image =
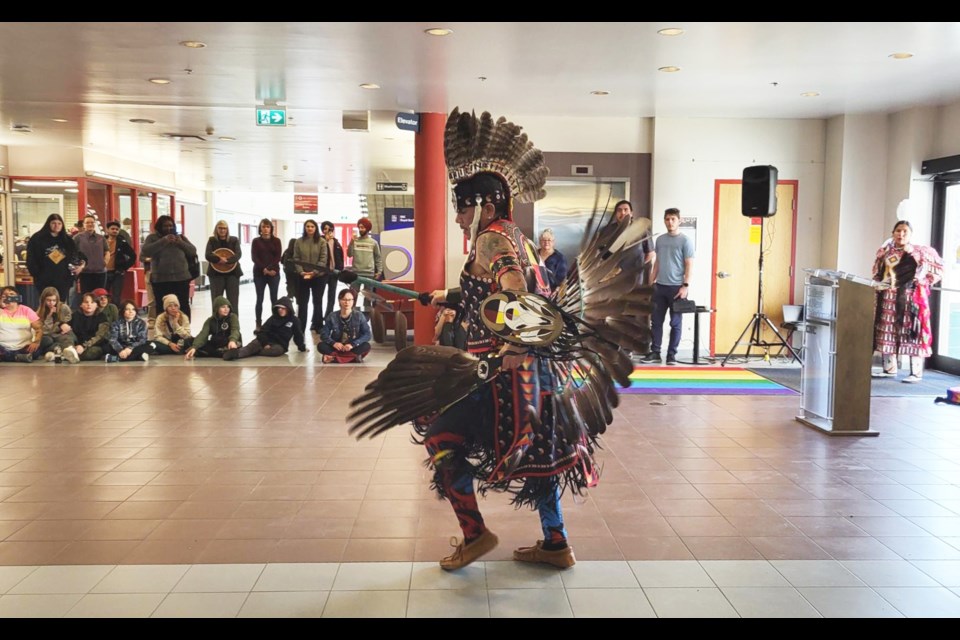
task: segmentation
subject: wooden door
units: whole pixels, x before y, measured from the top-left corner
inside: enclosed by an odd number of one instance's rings
[[[777,213],[770,218],[749,218],[741,215],[741,181],[717,181],[715,192],[713,286],[712,305],[716,312],[711,319],[711,352],[715,354],[745,353],[753,331],[749,329],[738,347],[733,348],[744,329],[751,325],[758,310],[758,285],[760,270],[761,232],[763,256],[763,312],[778,330],[783,320],[782,305],[792,303],[795,253],[795,222],[797,181],[780,181],[777,186]],[[760,340],[771,342],[780,341],[764,322]],[[755,348],[750,353],[762,354],[764,350]]]

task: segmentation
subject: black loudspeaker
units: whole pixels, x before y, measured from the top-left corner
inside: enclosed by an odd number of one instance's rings
[[[771,217],[775,215],[777,209],[776,188],[778,176],[778,171],[776,167],[767,165],[746,167],[743,171],[742,184],[742,215],[748,217]]]

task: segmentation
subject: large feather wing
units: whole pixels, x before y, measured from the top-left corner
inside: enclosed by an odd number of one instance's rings
[[[557,341],[557,350],[566,355],[552,365],[560,383],[555,404],[558,424],[570,437],[585,436],[591,439],[604,432],[613,419],[612,410],[620,403],[616,385],[629,386],[633,365],[630,353],[648,353],[651,341],[650,318],[652,311],[652,288],[642,283],[644,255],[640,244],[649,236],[649,219],[604,222],[604,215],[597,211],[588,223],[579,254],[565,280],[553,294],[553,302],[562,309],[577,335],[562,335]]]
[[[395,426],[407,423],[440,410],[462,398],[485,382],[491,371],[487,362],[456,348],[441,346],[412,346],[400,351],[375,380],[367,385],[365,392],[350,403],[354,410],[346,417],[350,423],[349,432],[359,437],[375,436]]]

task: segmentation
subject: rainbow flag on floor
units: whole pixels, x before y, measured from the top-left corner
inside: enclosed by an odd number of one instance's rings
[[[630,377],[632,385],[628,388],[618,388],[619,392],[625,394],[701,395],[800,395],[796,391],[767,379],[748,369],[733,367],[697,366],[636,366]]]

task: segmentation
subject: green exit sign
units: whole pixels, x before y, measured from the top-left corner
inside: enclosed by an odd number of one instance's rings
[[[256,108],[257,125],[262,126],[286,126],[286,116],[285,109],[267,108],[260,108]]]

